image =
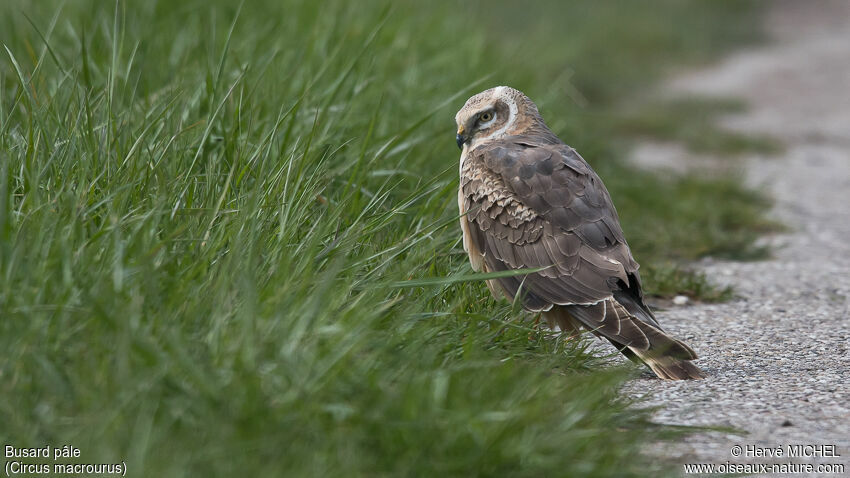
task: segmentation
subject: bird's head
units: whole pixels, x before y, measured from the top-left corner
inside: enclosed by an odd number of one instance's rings
[[[472,148],[485,141],[522,133],[536,122],[542,123],[536,105],[520,91],[506,86],[498,86],[484,91],[469,98],[464,105],[456,115],[457,131],[456,139],[459,149],[466,145]]]

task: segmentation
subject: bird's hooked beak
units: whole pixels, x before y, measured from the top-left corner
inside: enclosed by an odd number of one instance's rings
[[[464,126],[460,126],[457,131],[456,140],[459,149],[463,149],[463,144],[467,142],[468,138],[465,134],[465,130]]]

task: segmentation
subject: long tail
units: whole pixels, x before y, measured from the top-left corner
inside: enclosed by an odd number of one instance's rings
[[[635,355],[653,371],[659,378],[667,380],[678,380],[701,379],[706,377],[705,373],[687,360],[669,357],[654,357],[646,356],[644,351],[634,351]]]
[[[585,306],[572,305],[558,308],[558,322],[563,321],[562,315],[566,313],[573,323],[580,324],[598,336],[608,339],[614,346],[630,359],[644,363],[661,379],[672,380],[700,379],[706,376],[698,367],[689,362],[698,356],[687,344],[669,335],[659,327],[654,319],[642,320],[630,312],[617,301],[610,299],[593,305]]]
[[[634,321],[646,335],[649,341],[649,348],[641,349],[634,347],[626,348],[639,360],[648,366],[659,378],[667,380],[678,380],[701,379],[706,377],[705,373],[690,361],[698,358],[695,352],[685,343],[672,337],[654,326],[635,320]]]

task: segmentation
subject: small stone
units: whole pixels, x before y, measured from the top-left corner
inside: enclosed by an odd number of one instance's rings
[[[680,306],[687,304],[689,300],[687,296],[682,295],[678,295],[673,298],[673,304]]]
[[[787,419],[783,421],[781,425],[783,427],[790,427],[794,425]]]

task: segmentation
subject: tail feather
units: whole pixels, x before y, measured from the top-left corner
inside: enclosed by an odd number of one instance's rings
[[[652,323],[645,322],[614,300],[608,300],[603,303],[586,306],[575,305],[562,307],[556,307],[547,313],[547,320],[553,319],[563,329],[562,322],[576,325],[580,324],[596,335],[607,339],[625,355],[631,359],[645,364],[660,378],[670,380],[699,379],[705,377],[704,373],[689,361],[697,359],[696,353],[688,345],[664,332],[647,311],[646,314],[652,319]]]
[[[633,318],[633,321],[647,337],[649,342],[649,348],[645,350],[646,355],[656,357],[663,356],[685,360],[693,360],[698,358],[692,348],[683,342],[669,335],[660,329]]]
[[[705,373],[687,360],[680,359],[664,356],[647,356],[645,351],[642,351],[632,350],[659,378],[667,380],[678,380],[701,379],[706,377]]]
[[[649,339],[650,347],[644,350],[629,347],[630,350],[660,378],[667,380],[676,380],[699,379],[705,378],[707,376],[696,366],[689,362],[698,358],[693,349],[680,340],[672,337],[661,330],[648,324],[635,320]]]
[[[624,347],[609,339],[609,340],[621,353],[634,362],[646,365],[660,378],[666,380],[678,380],[701,379],[706,377],[706,374],[689,361],[697,358],[696,354],[691,350],[692,355],[688,358],[683,358],[660,354],[655,349],[643,350],[637,349],[633,347]],[[690,349],[687,345],[675,339],[673,339],[681,345]]]

